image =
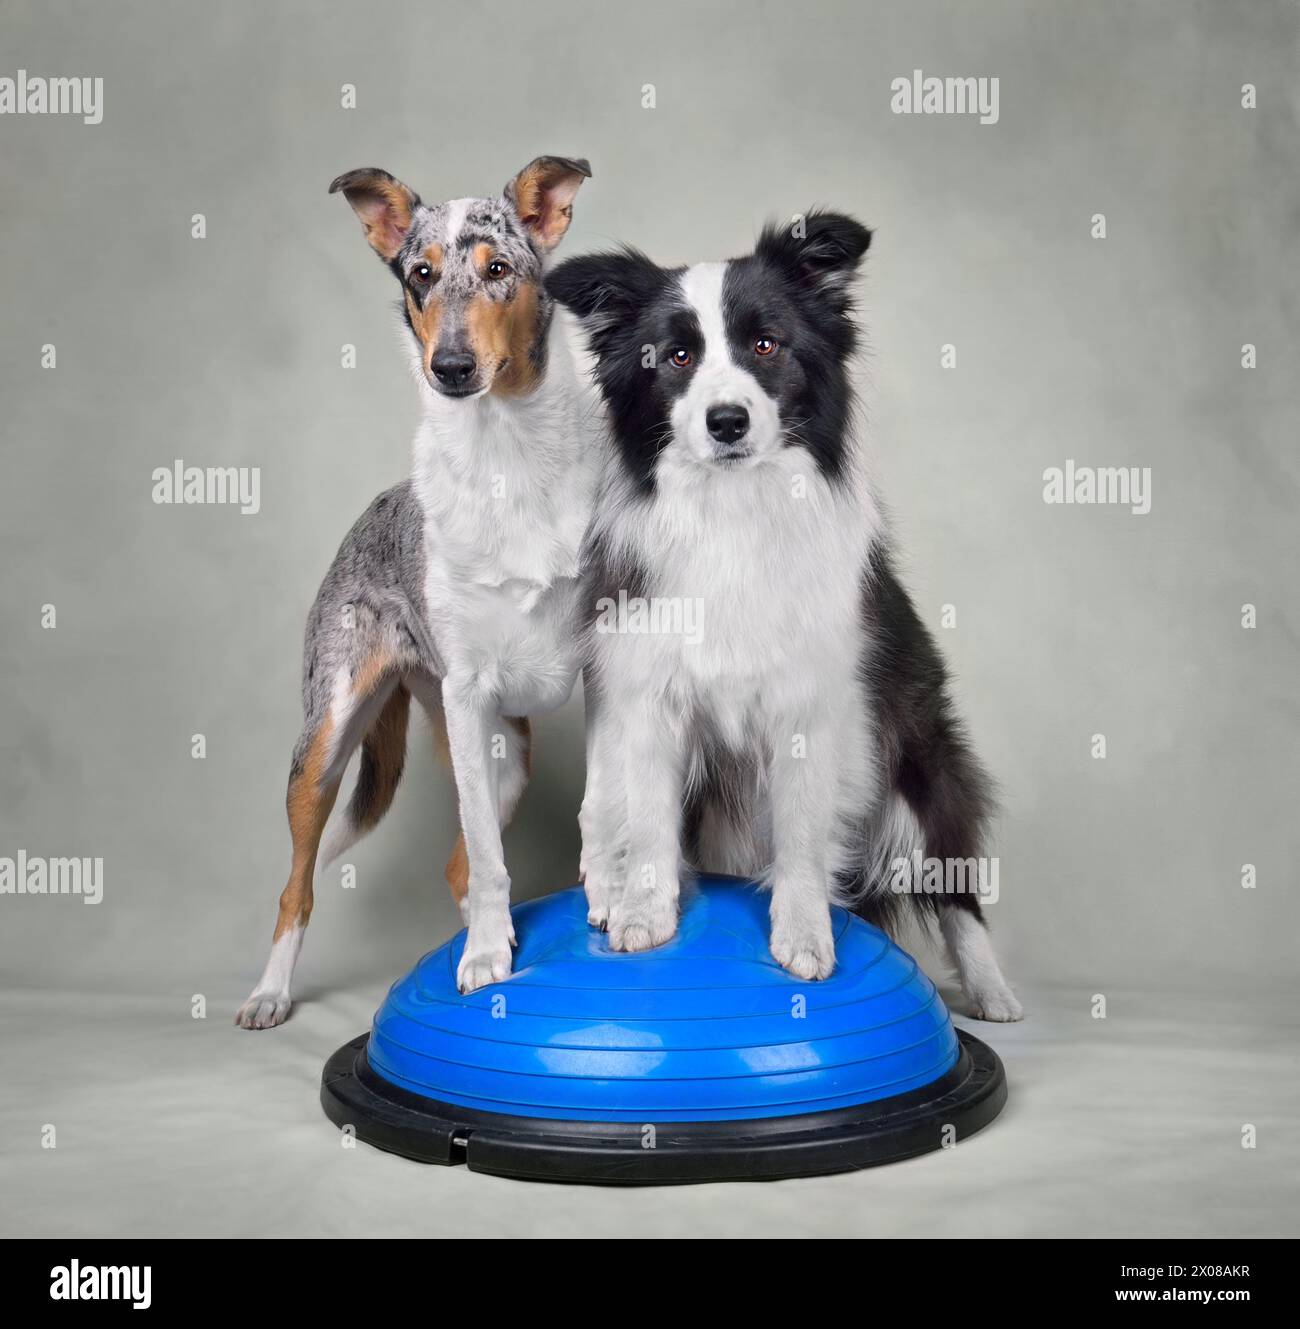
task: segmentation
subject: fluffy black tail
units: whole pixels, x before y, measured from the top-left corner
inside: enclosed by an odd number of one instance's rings
[[[893,571],[885,550],[877,545],[864,586],[863,609],[869,644],[862,671],[875,718],[881,768],[881,805],[859,877],[843,885],[855,901],[858,912],[869,921],[892,930],[909,904],[918,908],[922,917],[932,919],[942,907],[962,908],[982,919],[978,895],[969,891],[923,891],[903,866],[918,849],[923,859],[957,866],[980,858],[989,820],[996,806],[996,786],[976,758],[949,696],[947,675],[940,652]],[[910,880],[911,890],[898,890]]]

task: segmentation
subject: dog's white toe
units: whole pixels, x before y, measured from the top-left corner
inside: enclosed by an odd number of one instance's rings
[[[634,908],[613,911],[608,921],[609,945],[612,950],[624,952],[637,952],[655,948],[669,941],[677,931],[678,916],[675,896],[651,901],[638,901]]]
[[[512,970],[512,956],[508,945],[505,949],[487,950],[464,953],[457,970],[457,983],[461,994],[468,994],[496,982],[501,982],[510,977]]]
[[[258,1030],[276,1027],[286,1020],[292,1007],[291,997],[287,990],[268,990],[258,989],[252,993],[239,1009],[235,1017],[235,1024],[244,1029]]]
[[[828,978],[834,970],[835,963],[833,949],[829,956],[815,949],[804,948],[778,954],[774,950],[774,956],[782,966],[795,977],[815,981],[819,981]]]
[[[818,981],[829,977],[835,968],[836,957],[829,909],[823,904],[810,908],[793,906],[774,899],[772,913],[770,947],[773,958],[796,978]]]
[[[611,949],[627,953],[639,952],[655,948],[670,939],[674,932],[665,929],[653,930],[649,925],[639,922],[629,922],[619,926],[617,931],[611,929],[610,936]]]
[[[976,1018],[991,1022],[1015,1022],[1023,1019],[1023,1007],[1009,987],[1002,985],[975,993],[969,994]]]
[[[588,913],[587,920],[590,925],[605,931],[608,927],[611,909],[610,904],[611,892],[594,874],[588,873],[584,879],[584,889],[588,905]]]

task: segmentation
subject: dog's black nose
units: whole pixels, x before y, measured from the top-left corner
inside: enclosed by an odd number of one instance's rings
[[[476,367],[475,357],[469,353],[457,351],[437,353],[431,360],[430,367],[435,379],[445,387],[456,388],[463,387],[474,374]]]
[[[732,404],[725,404],[712,406],[706,413],[706,426],[711,436],[717,441],[723,443],[733,443],[743,438],[749,427],[749,413],[745,407]]]

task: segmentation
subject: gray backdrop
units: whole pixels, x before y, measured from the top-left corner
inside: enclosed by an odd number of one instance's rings
[[[260,969],[289,859],[282,795],[297,727],[302,619],[338,541],[373,494],[403,476],[418,409],[394,327],[392,284],[328,181],[351,166],[382,165],[431,199],[493,191],[538,152],[586,155],[594,165],[560,256],[628,240],[668,263],[744,252],[762,221],[827,203],[876,227],[862,298],[868,345],[861,376],[876,463],[917,606],[938,633],[978,746],[1004,786],[996,939],[1030,1015],[1021,1029],[984,1031],[1012,1067],[1013,1110],[986,1138],[1013,1152],[1036,1131],[1061,1168],[1120,1173],[1127,1115],[1079,1155],[1056,1109],[1107,1089],[1177,1134],[1191,1097],[1219,1093],[1166,1186],[1215,1166],[1218,1231],[1295,1227],[1276,1152],[1243,1170],[1239,1126],[1278,1118],[1294,1088],[1296,900],[1297,569],[1297,15],[1288,3],[896,3],[697,3],[39,4],[5,0],[1,72],[103,77],[104,119],[0,115],[0,399],[4,403],[0,531],[0,855],[102,856],[104,902],[0,896],[5,1032],[27,1069],[6,1089],[4,1149],[24,1180],[14,1220],[43,1231],[99,1230],[119,1181],[199,1151],[250,1185],[298,1138],[302,1178],[334,1165],[337,1142],[313,1105],[318,1058],[362,1026],[387,982],[458,926],[440,871],[455,834],[454,791],[419,731],[395,809],[376,836],[352,852],[358,888],[323,882],[298,981],[305,1002],[282,1031],[248,1035],[226,1025]],[[575,878],[582,722],[577,702],[539,723],[535,777],[506,848],[520,898]],[[170,1220],[157,1182],[126,1229],[323,1230],[314,1206],[232,1199]],[[729,1230],[707,1189],[688,1201],[569,1197],[553,1231],[678,1229],[673,1204],[690,1203],[698,1231]],[[154,504],[152,471],[175,461],[261,468],[261,510]],[[890,113],[890,81],[913,71],[1000,78],[1000,119]],[[866,1181],[778,1189],[752,1211],[789,1231],[870,1227]],[[1151,468],[1152,511],[1043,503],[1043,469],[1076,464]],[[1051,1202],[1000,1203],[995,1231],[1082,1230],[1089,1220],[1063,1178]],[[362,1199],[376,1174],[391,1197],[414,1167],[358,1151],[349,1211],[378,1231],[393,1209]],[[461,1211],[502,1191],[415,1170],[410,1211],[436,1231],[430,1188],[462,1186]],[[1175,1231],[1196,1222],[1200,1199],[1175,1192],[1118,1208]],[[156,1136],[133,1163],[115,1115],[152,1096]],[[943,1164],[870,1183],[942,1205]],[[1145,1078],[1174,1047],[1189,1059],[1153,1088]],[[233,1120],[252,1113],[262,1125],[264,1159]],[[39,1151],[39,1126],[63,1121],[58,1151]],[[1084,1047],[1109,1060],[1094,1074],[1077,1070]],[[1107,1022],[1091,1019],[1092,995],[1112,995]]]

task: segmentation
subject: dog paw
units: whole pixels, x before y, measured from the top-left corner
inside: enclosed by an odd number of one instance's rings
[[[1008,986],[1001,984],[969,994],[974,1016],[979,1019],[990,1022],[1015,1022],[1023,1019],[1023,1009],[1020,1002]]]
[[[461,958],[457,972],[457,984],[461,993],[467,995],[490,984],[501,982],[508,978],[512,971],[511,942],[502,947],[471,950],[467,947]]]
[[[835,958],[833,946],[828,950],[815,943],[800,945],[796,943],[788,947],[773,947],[773,956],[784,969],[795,977],[818,982],[831,976],[835,967]]]
[[[835,969],[836,958],[829,909],[823,908],[815,917],[802,919],[781,917],[774,912],[770,943],[772,956],[787,972],[798,978],[817,981],[828,978]]]
[[[258,989],[253,992],[236,1013],[234,1024],[244,1029],[257,1030],[273,1028],[283,1023],[287,1018],[292,1006],[290,994],[287,989]]]
[[[676,896],[666,896],[659,899],[638,901],[631,907],[613,911],[608,921],[609,943],[611,950],[623,952],[638,952],[648,950],[664,944],[674,936],[677,930],[678,917]]]
[[[583,883],[588,906],[587,923],[604,931],[608,929],[612,908],[613,892],[603,874],[588,872]]]

